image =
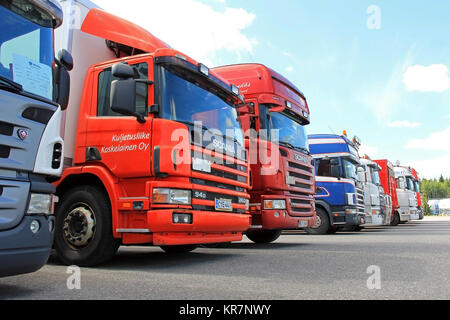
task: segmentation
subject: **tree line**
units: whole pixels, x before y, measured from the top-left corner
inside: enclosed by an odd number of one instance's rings
[[[428,200],[435,199],[439,199],[437,200],[443,199],[450,198],[450,178],[444,179],[443,175],[438,179],[431,179],[433,180],[423,179],[421,182],[421,191],[423,199],[423,207],[426,215],[431,215],[431,210],[428,204]]]

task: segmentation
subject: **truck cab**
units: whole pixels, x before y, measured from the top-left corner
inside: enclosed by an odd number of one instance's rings
[[[67,108],[68,87],[70,56],[63,54],[55,58],[54,47],[54,29],[62,25],[63,13],[60,6],[52,0],[0,1],[0,27],[2,31],[0,35],[0,153],[0,277],[22,274],[36,271],[46,263],[52,247],[55,221],[53,214],[55,188],[49,181],[61,175],[62,169],[61,157],[64,146],[60,131],[62,108]]]
[[[398,163],[394,168],[395,175],[397,182],[397,195],[399,206],[400,219],[400,223],[406,223],[412,220],[419,220],[419,215],[417,205],[417,198],[414,183],[414,176],[413,176],[410,168],[401,166]]]
[[[363,179],[364,191],[364,199],[366,218],[366,223],[364,226],[371,226],[390,224],[390,219],[391,205],[390,196],[386,195],[382,186],[379,174],[381,167],[366,155],[361,160],[361,165],[364,170],[361,179]]]
[[[175,50],[143,28],[97,8],[88,1],[71,1],[65,9],[80,14],[81,30],[68,24],[57,37],[57,42],[70,52],[78,63],[72,74],[72,86],[69,112],[65,114],[65,138],[68,136],[63,177],[56,183],[57,193],[61,199],[56,210],[55,248],[63,263],[84,266],[95,266],[110,260],[121,245],[156,245],[171,253],[188,252],[200,244],[240,241],[250,224],[250,217],[247,213],[249,202],[249,165],[237,108],[244,101],[238,89],[206,67],[181,52]]]
[[[418,172],[413,168],[411,168],[411,173],[413,174],[414,180],[414,187],[416,194],[417,204],[417,208],[419,216],[419,220],[423,220],[424,219],[423,200],[421,192],[421,183],[420,181]]]
[[[275,71],[261,64],[242,64],[219,67],[212,70],[239,87],[247,105],[244,112],[239,113],[246,137],[247,150],[250,155],[252,178],[252,185],[250,205],[250,212],[252,216],[252,225],[246,234],[249,239],[258,243],[265,243],[275,241],[284,229],[303,229],[315,225],[314,195],[315,191],[314,162],[309,151],[306,127],[310,122],[310,112],[305,96],[293,83]],[[264,159],[266,154],[271,156]]]
[[[307,229],[308,233],[313,234],[324,234],[334,232],[341,228],[345,228],[351,230],[359,230],[360,226],[366,223],[363,184],[359,177],[357,170],[361,163],[357,148],[359,147],[358,139],[349,140],[346,135],[324,134],[309,135],[310,150],[315,160],[315,168],[317,189],[315,197],[316,199],[316,206],[317,222],[315,226]]]

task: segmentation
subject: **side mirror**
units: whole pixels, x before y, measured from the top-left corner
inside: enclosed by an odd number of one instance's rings
[[[72,71],[73,67],[74,67],[73,58],[71,54],[66,50],[65,49],[61,49],[58,53],[56,59],[56,63],[59,65],[64,67],[68,71]]]
[[[362,182],[367,182],[366,176],[365,173],[365,169],[363,167],[359,166],[357,168],[357,173],[358,179]]]
[[[118,63],[112,66],[112,75],[117,78],[123,79],[127,79],[134,78],[135,72],[134,74],[134,69],[130,66],[124,63]]]
[[[73,59],[70,53],[62,48],[55,59],[56,65],[54,74],[55,78],[54,101],[59,104],[62,110],[66,110],[68,106],[69,102],[70,90],[70,77],[69,72],[74,68]]]
[[[251,114],[254,114],[255,110],[254,109],[254,105],[252,104],[245,104],[245,105],[237,109],[239,116],[243,116]]]
[[[406,189],[406,183],[404,178],[403,177],[399,177],[398,181],[399,183],[399,188],[404,189]]]
[[[274,107],[270,109],[269,110],[270,113],[279,113],[283,112],[286,108],[285,106],[276,106],[278,107]]]
[[[113,111],[120,114],[127,116],[134,116],[137,118],[138,122],[142,124],[146,122],[144,116],[136,111],[136,81],[133,79],[122,79],[120,80],[114,80],[111,85],[111,95],[110,106]]]
[[[331,165],[331,169],[330,167],[331,175],[332,177],[339,178],[340,176],[340,170],[339,165],[334,164],[331,162],[330,161]]]

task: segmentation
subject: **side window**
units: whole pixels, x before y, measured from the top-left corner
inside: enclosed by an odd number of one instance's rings
[[[317,176],[328,177],[334,177],[339,178],[340,174],[339,173],[339,160],[334,158],[332,159],[316,159],[315,162],[317,170]]]
[[[119,80],[112,75],[112,68],[108,68],[99,73],[98,84],[97,111],[97,116],[102,117],[117,117],[121,115],[112,111],[110,107],[110,94],[112,81]],[[147,111],[148,103],[148,85],[144,83],[136,83],[136,111],[144,116],[147,116],[148,110]],[[139,63],[141,64],[132,65],[135,71],[135,79],[148,80],[148,63]]]

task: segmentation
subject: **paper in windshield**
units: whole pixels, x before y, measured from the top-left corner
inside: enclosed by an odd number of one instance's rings
[[[31,93],[44,97],[52,101],[52,70],[50,66],[34,61],[26,57],[14,53],[13,58],[13,71],[14,81],[21,84],[24,90]]]

